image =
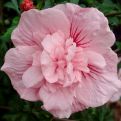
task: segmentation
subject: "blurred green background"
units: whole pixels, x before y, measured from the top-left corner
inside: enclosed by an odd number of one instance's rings
[[[41,110],[40,106],[43,104],[40,102],[30,102],[20,99],[19,95],[16,92],[13,88],[8,77],[4,72],[0,72],[0,121],[55,121],[59,119],[54,119],[52,115],[45,111]],[[121,56],[121,0],[33,0],[34,4],[38,9],[42,9],[54,6],[55,5],[61,3],[71,2],[79,5],[82,7],[95,7],[97,8],[104,13],[107,17],[109,21],[109,24],[116,37],[116,42],[114,46],[111,48],[117,52],[118,56]],[[10,38],[11,37],[11,33],[16,26],[18,24],[21,12],[19,8],[19,6],[22,1],[23,0],[0,0],[0,67],[1,67],[4,61],[4,57],[6,52],[9,48],[13,47],[13,45]],[[78,121],[121,121],[121,104],[119,100],[118,102],[110,104],[110,103],[100,107],[91,109],[91,108],[82,112],[79,112],[74,114],[70,117],[71,121],[72,119]],[[121,66],[121,64],[119,64],[118,67],[119,69]]]

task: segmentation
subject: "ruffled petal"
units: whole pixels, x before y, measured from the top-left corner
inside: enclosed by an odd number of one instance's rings
[[[74,14],[73,18],[71,22],[71,28],[70,32],[71,36],[74,40],[78,47],[82,47],[88,50],[94,50],[94,51],[102,53],[105,52],[105,48],[107,47],[111,47],[114,43],[115,41],[115,37],[113,33],[110,29],[108,25],[108,21],[106,17],[99,11],[95,8],[81,8],[80,11],[75,14]]]
[[[79,99],[74,98],[74,100],[72,104],[72,108],[71,106],[72,110],[72,112],[76,112],[81,111],[88,108],[89,107],[85,105],[80,103],[78,100]]]
[[[32,66],[40,66],[41,64],[40,59],[41,55],[41,51],[37,51],[32,55],[33,57],[33,61]]]
[[[95,107],[100,106],[104,104],[108,101],[109,101],[113,94],[118,91],[119,86],[121,86],[121,84],[119,80],[115,77],[114,77],[108,73],[108,74],[105,73],[102,77],[98,75],[97,74],[97,78],[94,79],[90,77],[85,77],[87,78],[82,80],[84,81],[80,83],[82,84],[76,89],[77,98],[80,102],[81,103],[85,104],[83,105],[88,105],[90,107]]]
[[[7,71],[9,71],[21,74],[32,64],[32,59],[33,61],[32,57],[32,53],[33,55],[36,51],[38,49],[34,46],[18,46],[17,48],[13,48],[8,51],[5,57],[5,62],[1,69],[6,72]]]
[[[37,87],[35,86],[39,85],[39,87],[42,82],[41,81],[43,80],[43,76],[41,71],[41,67],[39,66],[40,67],[34,66],[31,67],[25,71],[22,77],[23,84],[28,88],[33,87]]]
[[[59,33],[55,33],[52,35],[47,35],[42,42],[42,45],[44,49],[45,50],[49,53],[53,53],[51,52],[53,51],[57,48],[54,48],[60,46],[63,44],[64,40],[63,36],[62,38],[60,34],[59,36]]]
[[[7,73],[15,90],[19,93],[21,98],[26,99],[24,100],[37,101],[39,99],[37,95],[37,93],[38,89],[28,88],[25,87],[22,82],[22,76],[25,71],[31,66],[32,62],[32,54],[35,53],[37,48],[33,46],[29,47],[30,46],[18,46],[17,48],[13,48],[8,51],[5,57],[5,62],[1,69],[2,70],[6,73]]]
[[[69,31],[70,25],[69,21],[63,12],[62,12],[58,10],[53,8],[49,8],[49,9],[42,10],[40,11],[36,9],[32,9],[28,11],[22,13],[20,21],[18,27],[13,31],[12,36],[11,38],[15,46],[22,45],[29,45],[29,46],[33,45],[37,45],[41,46],[41,41],[47,34],[51,34],[59,30],[63,32],[66,38],[67,37],[69,36]],[[63,21],[62,19],[63,17]]]
[[[67,3],[65,4],[60,4],[55,6],[54,8],[55,8],[61,11],[67,16],[70,21],[72,20],[74,14],[78,13],[80,11],[81,7],[75,4],[71,3]]]
[[[106,66],[106,62],[104,57],[100,54],[93,51],[89,51],[87,52],[86,53],[86,54],[88,58],[88,64],[95,66],[99,68],[104,68]]]
[[[117,60],[118,62],[117,56],[111,49],[107,49],[104,55],[103,56],[105,59],[106,63],[106,67],[101,71],[96,70],[96,67],[94,70],[90,70],[90,73],[86,75],[85,73],[85,78],[84,76],[80,86],[77,89],[77,97],[80,102],[91,107],[93,107],[100,106],[104,104],[111,99],[112,96],[119,90],[121,86],[121,82],[118,78],[117,73]]]
[[[38,96],[39,89],[37,88],[27,88],[24,86],[22,81],[17,81],[16,83],[15,79],[13,82],[12,80],[12,86],[13,84],[15,89],[16,89],[20,96],[20,98],[24,99],[28,101],[38,101],[39,99],[39,94]]]
[[[56,117],[63,118],[69,118],[69,116],[70,116],[72,112],[71,110],[71,106],[73,101],[73,97],[74,91],[70,89],[64,88],[59,88],[56,84],[54,85],[45,85],[41,88],[39,92],[40,98],[43,101],[44,105],[43,104],[44,109],[45,109],[50,112]]]

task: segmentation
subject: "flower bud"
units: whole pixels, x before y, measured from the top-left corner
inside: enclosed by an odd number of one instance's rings
[[[20,5],[20,9],[23,11],[27,11],[34,8],[33,2],[30,0],[23,0],[23,1]]]

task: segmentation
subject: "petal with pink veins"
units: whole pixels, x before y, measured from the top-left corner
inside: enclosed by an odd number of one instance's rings
[[[43,102],[44,103],[43,106],[46,110],[51,112],[55,117],[63,118],[67,117],[65,118],[69,118],[69,116],[70,116],[72,112],[71,111],[71,107],[73,100],[73,96],[74,92],[73,89],[61,88],[57,87],[59,86],[53,85],[44,85],[40,90],[39,92],[40,98]],[[51,86],[52,89],[53,87],[55,91],[51,91],[50,89],[51,88],[47,86]]]
[[[69,35],[70,22],[69,21],[65,14],[61,11],[54,8],[51,8],[43,10],[40,11],[36,9],[32,9],[28,11],[22,13],[20,21],[18,27],[13,31],[12,36],[11,38],[15,46],[22,45],[29,45],[27,46],[36,45],[41,45],[38,43],[41,43],[42,39],[48,34],[54,33],[55,32],[59,30],[66,36],[64,37],[68,37]],[[60,19],[63,18],[63,20]]]
[[[88,64],[91,65],[96,66],[98,68],[104,68],[106,66],[106,62],[104,57],[100,54],[93,51],[90,51],[86,52],[86,53],[88,60]]]
[[[17,91],[23,99],[33,101],[37,101],[38,99],[37,93],[37,89],[29,88],[27,88],[23,85],[22,80],[22,76],[25,71],[31,66],[33,58],[32,60],[32,53],[33,55],[36,51],[38,49],[34,46],[18,46],[18,47],[10,49],[7,53],[5,57],[5,62],[1,69],[2,70],[6,72],[11,80],[11,82],[13,86]]]
[[[94,70],[93,72],[91,69],[90,74],[91,75],[85,75],[85,78],[84,76],[80,86],[77,89],[77,97],[80,102],[91,107],[93,107],[100,106],[104,104],[108,101],[110,100],[114,93],[115,93],[119,90],[121,86],[121,82],[118,78],[117,73],[117,64],[118,60],[117,56],[111,49],[107,49],[104,55],[103,56],[105,60],[106,64],[105,68],[100,72],[98,73]]]

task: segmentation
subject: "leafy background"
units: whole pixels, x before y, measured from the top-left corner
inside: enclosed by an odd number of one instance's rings
[[[40,106],[43,104],[40,102],[29,102],[21,99],[13,88],[8,77],[4,72],[0,72],[0,121],[59,121],[59,119],[55,119],[52,115],[45,111],[41,110]],[[117,52],[118,56],[121,56],[121,1],[119,0],[34,0],[34,3],[37,8],[40,9],[48,8],[60,3],[72,2],[73,3],[78,4],[82,7],[95,7],[97,8],[104,13],[107,17],[109,21],[109,24],[116,37],[116,42],[114,46],[112,47],[115,52]],[[9,48],[13,47],[13,45],[10,38],[11,37],[11,33],[13,30],[17,25],[18,24],[21,12],[19,8],[19,6],[22,1],[23,0],[0,0],[0,67],[1,67],[4,61],[4,57],[6,52]],[[86,111],[76,113],[71,116],[69,120],[80,121],[121,121],[121,102],[119,101],[115,103],[109,103],[103,106],[96,108],[92,108],[85,110]],[[121,66],[121,64],[119,64],[118,67],[119,69]],[[63,121],[67,120],[63,119]]]

